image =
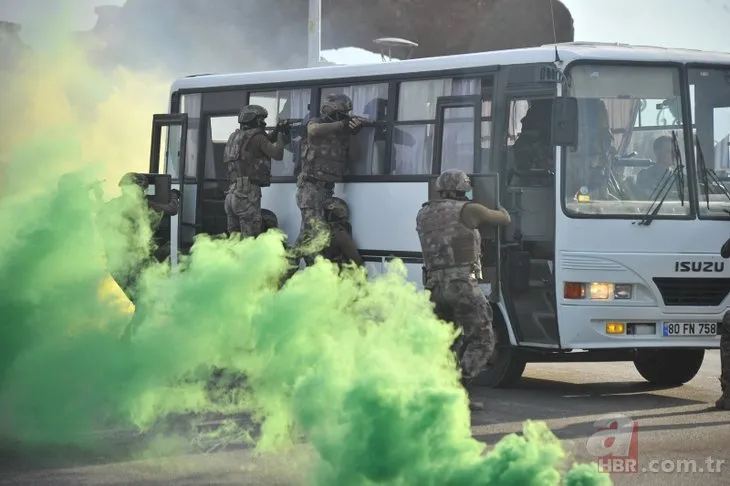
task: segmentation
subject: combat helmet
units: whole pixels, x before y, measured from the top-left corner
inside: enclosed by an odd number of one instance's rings
[[[276,215],[273,211],[266,209],[261,209],[262,225],[262,231],[265,232],[273,228],[278,228],[278,219]]]
[[[353,107],[352,100],[346,94],[329,94],[324,99],[321,106],[321,113],[324,117],[333,118],[337,118],[338,113],[339,114],[345,115],[352,111]]]
[[[238,116],[238,120],[239,124],[250,124],[259,117],[263,122],[268,116],[268,111],[263,107],[259,105],[245,105],[240,111]]]
[[[142,174],[131,172],[124,174],[120,180],[118,185],[121,187],[125,186],[135,185],[145,189],[148,185],[147,178]]]
[[[471,182],[466,172],[458,169],[448,169],[440,174],[436,181],[436,190],[439,192],[449,192],[447,191],[466,193],[472,190]]]
[[[328,216],[328,220],[333,221],[341,221],[349,219],[349,208],[347,204],[343,199],[336,197],[329,197],[325,203],[324,208],[325,212]]]

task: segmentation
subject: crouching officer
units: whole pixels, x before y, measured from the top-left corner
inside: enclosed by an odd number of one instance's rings
[[[241,237],[258,236],[261,231],[261,188],[269,186],[271,177],[271,160],[282,161],[285,147],[284,133],[287,128],[282,124],[277,125],[274,134],[276,142],[272,143],[265,130],[268,111],[263,107],[256,105],[247,105],[241,109],[238,119],[240,127],[230,135],[225,147],[223,159],[227,169],[230,186],[225,198],[224,207],[227,217],[227,229],[229,234],[240,231]]]
[[[715,404],[716,408],[726,410],[730,410],[730,309],[725,314],[722,321],[720,332],[721,336],[720,345],[720,351],[721,373],[720,379],[722,394]],[[730,258],[730,238],[722,246],[720,253],[723,258]]]
[[[443,320],[453,322],[463,331],[454,344],[454,350],[462,371],[463,380],[466,384],[484,370],[494,349],[494,332],[492,326],[492,309],[478,283],[481,273],[481,236],[478,228],[484,224],[505,225],[510,224],[510,216],[504,209],[492,210],[467,198],[467,193],[472,190],[471,182],[466,173],[460,170],[453,169],[442,172],[435,183],[440,198],[424,203],[417,216],[416,224],[423,254],[425,275],[424,287],[430,291],[436,314]],[[484,405],[472,401],[471,409],[481,409]]]
[[[349,219],[349,209],[347,203],[340,198],[332,197],[327,200],[324,206],[324,212],[325,220],[328,224],[330,232],[330,238],[328,246],[322,252],[322,256],[327,259],[337,264],[342,268],[345,263],[353,262],[359,266],[363,266],[364,262],[359,252],[356,244],[352,236],[352,228]]]

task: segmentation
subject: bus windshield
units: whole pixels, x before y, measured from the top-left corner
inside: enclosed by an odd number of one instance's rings
[[[723,69],[689,69],[690,91],[692,95],[692,113],[695,135],[693,142],[697,164],[697,175],[696,180],[700,217],[706,216],[730,218],[730,137],[730,68]]]
[[[566,149],[562,181],[566,212],[569,216],[642,218],[649,213],[661,217],[680,217],[688,215],[690,211],[686,185],[686,160],[681,112],[681,95],[679,70],[675,68],[606,64],[580,64],[570,68],[570,95],[578,99],[579,116],[578,147]]]

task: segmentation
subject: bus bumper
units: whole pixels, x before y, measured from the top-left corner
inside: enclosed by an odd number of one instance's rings
[[[620,307],[614,306],[602,308],[593,307],[589,310],[586,306],[580,305],[571,306],[563,305],[560,310],[559,318],[561,347],[569,349],[610,349],[633,348],[693,348],[718,349],[720,340],[719,331],[724,312],[707,314],[690,313],[665,315],[657,307]]]

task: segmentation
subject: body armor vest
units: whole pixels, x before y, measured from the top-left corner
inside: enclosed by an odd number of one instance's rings
[[[255,135],[260,134],[266,136],[266,132],[260,128],[254,129],[238,129],[230,136],[224,150],[224,155],[223,159],[227,169],[229,180],[232,185],[237,183],[238,178],[248,178],[250,183],[263,187],[269,186],[271,177],[271,159],[259,151],[253,152],[248,149],[249,144],[251,140]]]
[[[477,278],[481,278],[481,236],[478,229],[470,229],[462,223],[460,217],[463,207],[470,202],[447,199],[442,199],[426,202],[417,215],[417,231],[421,244],[426,272],[453,269],[454,276],[462,276],[466,277],[473,275]]]
[[[307,136],[303,157],[302,176],[324,182],[340,182],[344,174],[346,163],[348,159],[349,139],[349,134],[345,131],[322,137],[315,137]],[[326,121],[318,118],[309,121],[316,123],[326,123]]]

